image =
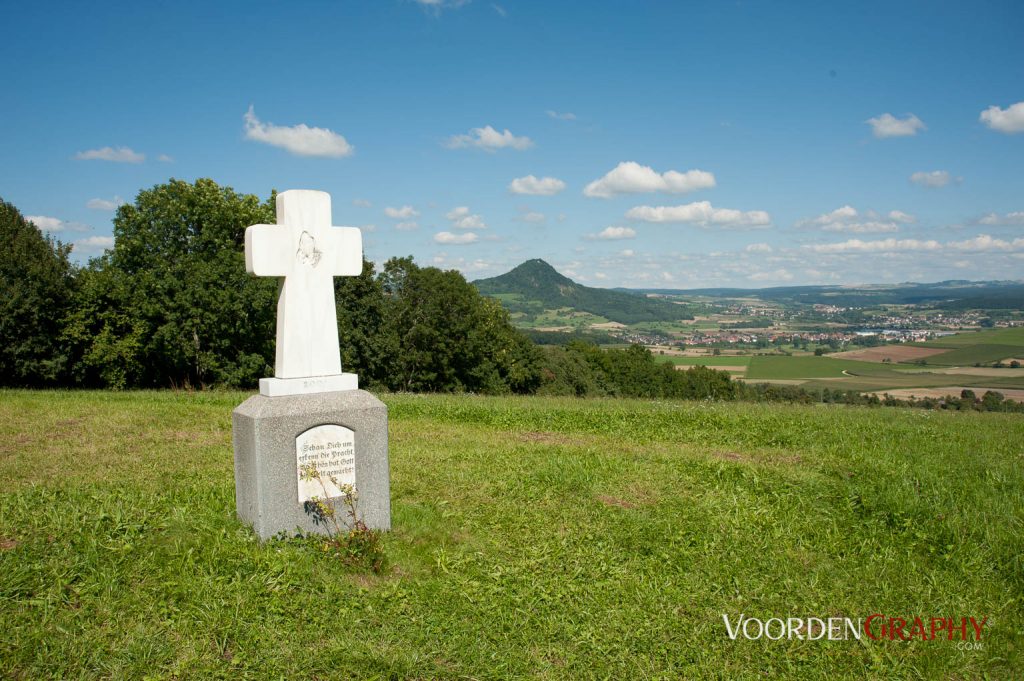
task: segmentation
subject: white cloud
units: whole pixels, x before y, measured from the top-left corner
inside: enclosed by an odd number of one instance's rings
[[[480,215],[472,214],[467,206],[460,206],[453,209],[446,214],[446,218],[450,220],[454,228],[461,229],[486,229],[487,226]]]
[[[535,212],[530,211],[526,213],[522,218],[523,221],[531,223],[540,223],[545,221],[546,217],[543,213]]]
[[[993,105],[980,113],[979,120],[992,129],[1007,134],[1012,134],[1024,132],[1024,101],[1013,104],[1005,109]]]
[[[419,212],[409,205],[404,205],[400,208],[388,207],[384,207],[384,212],[388,217],[396,219],[407,219],[418,216]]]
[[[403,221],[395,224],[395,229],[401,231],[411,231],[419,228],[419,224],[415,221]]]
[[[901,119],[895,117],[888,112],[865,121],[872,127],[872,132],[876,138],[882,138],[908,136],[915,136],[919,130],[925,130],[926,126],[915,114],[907,114],[905,118]]]
[[[894,222],[910,224],[916,222],[916,216],[897,210],[893,210],[888,213],[888,218]]]
[[[643,166],[635,162],[629,161],[620,163],[603,177],[588,184],[583,191],[584,195],[591,197],[607,198],[621,194],[661,192],[672,193],[686,193],[701,189],[710,188],[716,185],[715,177],[712,173],[700,170],[690,170],[683,173],[672,170],[660,174],[648,166]]]
[[[349,156],[354,153],[354,149],[343,136],[326,128],[310,127],[304,124],[293,126],[278,126],[271,123],[263,123],[255,115],[253,106],[250,106],[244,117],[245,125],[245,138],[282,148],[295,155],[310,157],[328,157],[335,158]]]
[[[87,208],[95,210],[108,211],[115,210],[126,202],[121,197],[117,196],[110,200],[98,198],[89,199],[86,204]]]
[[[1011,241],[991,237],[990,235],[982,234],[970,239],[947,243],[947,247],[960,251],[976,251],[980,252],[999,251],[1009,251],[1024,248],[1024,238],[1018,238]]]
[[[568,112],[560,112],[552,110],[547,110],[546,113],[550,118],[558,120],[569,121],[574,121],[578,118],[574,113]]]
[[[634,256],[635,256],[635,251],[632,249],[626,249],[622,251],[621,251],[620,255],[624,257],[630,258]]]
[[[475,233],[471,232],[456,234],[447,231],[443,231],[434,235],[434,241],[438,243],[457,245],[471,244],[477,241],[478,237]]]
[[[952,179],[948,171],[940,170],[927,172],[923,171],[914,172],[910,177],[910,181],[921,186],[938,188],[948,185]]]
[[[635,230],[629,227],[609,226],[600,232],[595,234],[590,234],[585,237],[594,240],[613,240],[630,239],[635,238],[636,234]]]
[[[804,247],[818,253],[878,252],[909,251],[932,251],[941,250],[942,246],[939,242],[932,240],[925,241],[913,239],[901,239],[889,238],[884,240],[864,241],[857,239],[852,239],[844,242],[829,244],[817,244]]]
[[[503,148],[512,148],[518,150],[524,150],[534,146],[533,140],[525,136],[515,136],[507,128],[503,132],[499,132],[489,125],[484,127],[471,129],[469,134],[454,135],[447,140],[445,144],[448,148],[453,148],[475,147],[490,152]]]
[[[550,196],[558,193],[564,190],[566,186],[565,182],[559,179],[552,177],[548,177],[538,178],[532,175],[516,178],[510,183],[508,188],[510,192],[517,194]]]
[[[753,281],[789,281],[793,279],[794,275],[784,268],[779,268],[779,269],[772,271],[752,273],[747,278]]]
[[[914,222],[915,218],[910,214],[896,210],[890,211],[888,221],[880,221],[878,214],[873,211],[868,211],[863,217],[853,206],[845,205],[837,209],[814,218],[803,220],[796,224],[800,227],[816,227],[828,232],[873,233],[898,231],[900,226],[896,223],[907,223]]]
[[[372,203],[368,200],[360,198],[356,198],[352,200],[352,205],[356,207],[360,207],[367,208],[372,207]]]
[[[131,163],[140,163],[145,160],[145,155],[137,152],[128,147],[123,147],[113,148],[108,146],[103,148],[77,152],[73,158],[80,160],[101,160],[114,162]]]
[[[626,218],[658,223],[676,222],[697,224],[703,227],[714,226],[729,228],[754,228],[770,226],[771,219],[766,211],[742,211],[724,208],[714,208],[707,200],[684,205],[672,206],[640,206],[630,209],[626,214]]]
[[[160,154],[157,158],[158,161],[166,163],[170,163],[174,161],[173,157],[166,154]]]
[[[991,225],[1024,225],[1024,211],[1017,211],[1002,215],[995,213],[990,213],[978,220],[978,224]]]
[[[114,237],[110,236],[91,236],[72,242],[73,250],[79,252],[98,252],[104,250],[113,248],[115,243]]]
[[[361,230],[367,232],[376,232],[377,228],[376,224],[365,224],[358,227]]]
[[[751,253],[769,253],[773,252],[773,248],[769,244],[765,243],[753,243],[746,246],[744,250]]]
[[[81,232],[90,231],[90,226],[75,222],[67,222],[55,217],[39,215],[26,215],[25,219],[35,224],[40,231],[46,233],[53,233],[70,231]]]

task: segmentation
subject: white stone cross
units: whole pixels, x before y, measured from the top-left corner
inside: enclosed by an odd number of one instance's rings
[[[276,198],[277,225],[252,225],[245,231],[245,259],[247,272],[260,276],[282,277],[277,308],[275,378],[260,380],[260,393],[270,396],[352,389],[357,387],[355,374],[342,374],[333,281],[334,276],[358,276],[363,264],[361,231],[357,228],[331,226],[331,196],[325,192],[306,190],[290,190],[278,194]]]

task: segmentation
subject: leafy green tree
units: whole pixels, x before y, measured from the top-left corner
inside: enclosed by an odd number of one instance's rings
[[[362,384],[370,387],[387,385],[388,358],[398,349],[386,329],[385,299],[382,282],[375,275],[374,263],[364,260],[362,273],[355,277],[335,277],[334,282],[342,365],[344,371],[358,373]]]
[[[241,195],[206,178],[192,184],[175,179],[139,193],[134,203],[120,207],[114,220],[115,248],[91,266],[88,280],[68,326],[67,337],[83,366],[75,372],[79,381],[115,387],[193,385],[251,385],[272,370],[277,281],[248,275],[244,267],[244,230],[249,224],[274,222],[274,196],[264,202],[252,195]]]
[[[461,391],[492,393],[533,391],[540,382],[538,351],[532,343],[510,325],[507,312],[496,302],[486,299],[455,270],[443,271],[434,267],[419,268],[410,257],[393,258],[386,263],[379,279],[385,299],[384,332],[378,341],[387,354],[387,370],[381,378],[391,390],[448,392]]]
[[[58,342],[62,319],[67,312],[73,292],[75,268],[67,259],[72,247],[44,235],[11,204],[0,200],[0,288],[3,294],[0,298],[0,386],[40,386],[56,384],[63,376],[67,366],[67,354]]]

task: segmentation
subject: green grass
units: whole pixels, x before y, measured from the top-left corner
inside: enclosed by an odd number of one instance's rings
[[[987,364],[1024,355],[1024,347],[1019,346],[986,343],[969,346],[964,346],[936,355],[925,358],[928,364],[948,366],[970,366],[976,363]]]
[[[921,347],[946,347],[953,348],[983,344],[1012,345],[1024,350],[1024,327],[1007,328],[959,333],[954,335],[937,338],[933,340],[912,344]]]
[[[730,678],[1013,678],[1024,666],[1024,419],[1014,415],[913,410],[565,399],[385,395],[389,410],[394,531],[384,538],[390,569],[381,577],[351,571],[309,539],[259,543],[234,517],[230,414],[244,394],[6,392],[0,392],[0,641],[0,676],[7,678]],[[885,642],[732,641],[727,638],[721,616],[863,616],[872,614],[988,617],[983,650],[963,652],[947,641]]]
[[[702,365],[711,367],[722,366],[748,366],[752,357],[743,355],[731,356],[684,357],[668,355],[659,355],[655,354],[655,359],[671,363],[675,365],[689,366]]]
[[[747,379],[799,379],[843,377],[844,371],[857,372],[876,367],[877,364],[852,360],[837,359],[824,356],[812,356],[755,356],[751,359],[747,373]]]

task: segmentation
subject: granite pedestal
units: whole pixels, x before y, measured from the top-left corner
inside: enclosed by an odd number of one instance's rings
[[[358,494],[357,515],[370,529],[390,530],[390,494],[387,435],[387,406],[363,389],[270,397],[256,394],[236,408],[232,414],[237,513],[242,521],[252,526],[259,537],[265,539],[284,533],[328,533],[328,527],[313,514],[307,501],[311,493],[329,498],[337,510],[337,519],[350,522],[340,496],[332,497],[333,486],[313,489],[310,482],[300,480],[300,466],[314,463],[322,473],[336,474],[339,482],[353,484]]]

